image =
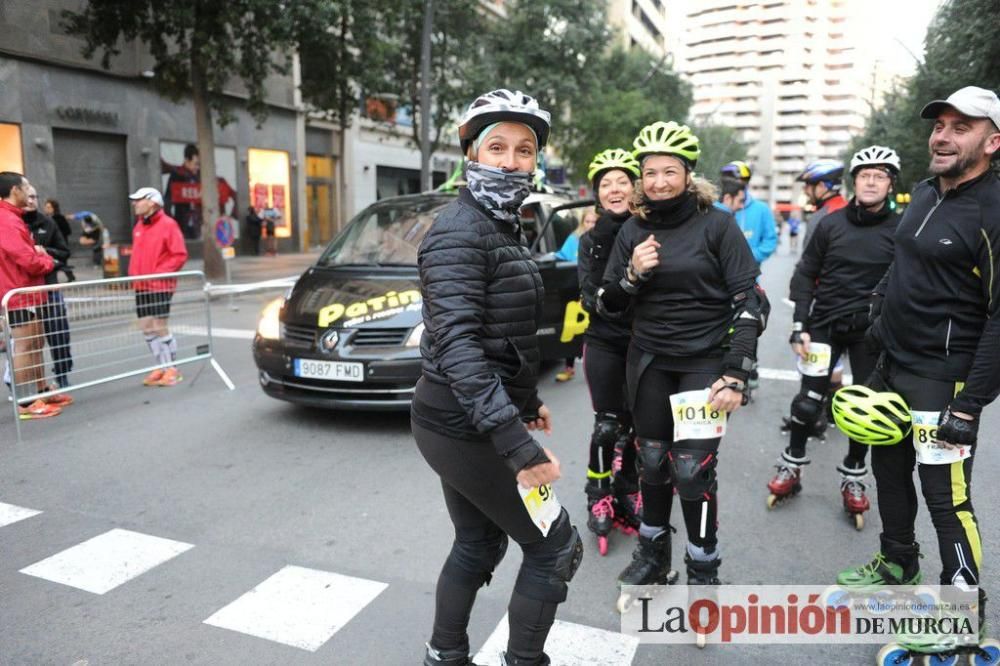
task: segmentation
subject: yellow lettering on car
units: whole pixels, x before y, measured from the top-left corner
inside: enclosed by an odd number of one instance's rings
[[[390,291],[383,295],[369,298],[365,300],[348,303],[334,303],[321,308],[318,313],[318,326],[322,329],[330,326],[345,316],[352,320],[364,316],[365,320],[377,318],[378,313],[390,308],[397,308],[404,306],[422,303],[422,297],[419,290],[413,289],[399,292]]]
[[[564,343],[569,342],[575,337],[584,333],[589,324],[589,314],[582,306],[581,301],[575,300],[567,303],[564,316],[563,328],[560,337],[560,342]]]

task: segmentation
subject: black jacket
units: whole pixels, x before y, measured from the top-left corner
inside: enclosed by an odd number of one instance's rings
[[[545,461],[544,454],[524,425],[521,416],[535,414],[541,404],[536,391],[540,354],[536,333],[544,294],[542,279],[528,249],[524,246],[519,226],[493,219],[463,187],[457,200],[441,211],[421,244],[418,256],[425,329],[421,339],[422,371],[411,413],[414,420],[430,430],[461,439],[489,439],[514,470]]]
[[[977,414],[997,397],[1000,387],[1000,202],[1000,179],[991,171],[942,194],[935,178],[921,182],[914,190],[895,236],[894,262],[875,292],[885,296],[880,315],[871,332],[895,361],[917,375],[944,381],[960,381],[966,384],[951,405],[954,410]]]
[[[731,355],[752,359],[756,356],[757,329],[736,325],[739,314],[733,299],[754,289],[759,268],[743,235],[731,214],[713,207],[700,211],[692,196],[687,206],[666,219],[631,217],[619,232],[604,278],[606,291],[602,293],[602,303],[622,302],[613,295],[625,273],[634,248],[652,234],[660,244],[658,264],[647,281],[640,284],[638,294],[631,299],[633,310],[633,345],[661,359],[672,359],[690,370],[701,360],[716,359],[716,363],[705,363],[705,367],[717,367],[717,360]],[[766,307],[766,297],[759,293],[760,306]],[[605,309],[614,311],[622,309],[613,305]]]
[[[893,239],[900,216],[885,208],[874,216],[859,211],[856,201],[852,199],[849,205],[825,216],[816,224],[790,282],[790,299],[796,303],[793,320],[804,324],[804,330],[825,325],[837,318],[868,309],[872,292],[892,262],[893,252]]]
[[[595,227],[581,236],[578,254],[578,278],[583,308],[589,313],[589,324],[584,336],[589,343],[603,344],[618,349],[627,349],[631,335],[631,324],[626,312],[616,319],[602,316],[596,309],[595,296],[598,289],[601,285],[616,237],[628,215],[617,217],[604,211]]]
[[[53,219],[38,211],[24,213],[24,219],[29,228],[36,243],[44,247],[55,263],[55,268],[45,278],[46,284],[54,284],[58,282],[58,271],[65,268],[71,252],[63,235]]]

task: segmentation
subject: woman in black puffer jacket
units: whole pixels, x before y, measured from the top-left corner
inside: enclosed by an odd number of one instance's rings
[[[565,510],[558,507],[548,485],[559,477],[559,461],[536,442],[529,430],[551,431],[550,414],[537,396],[536,385],[540,357],[536,332],[544,292],[539,272],[522,240],[517,211],[528,194],[537,156],[549,135],[549,114],[539,109],[536,101],[523,93],[499,90],[480,96],[465,113],[458,131],[467,159],[467,188],[462,188],[456,201],[443,210],[422,242],[418,259],[423,299],[422,376],[417,385],[411,412],[412,430],[422,455],[442,480],[445,501],[455,529],[455,540],[438,580],[434,626],[423,664],[463,666],[470,663],[467,626],[478,589],[490,580],[493,571],[506,552],[509,536],[520,544],[525,557],[509,605],[510,636],[506,653],[506,664],[548,664],[543,648],[558,605],[566,598],[567,584],[581,561],[582,543]],[[533,498],[548,497],[552,515],[532,517],[527,507]],[[537,489],[526,500],[521,497],[530,488]]]

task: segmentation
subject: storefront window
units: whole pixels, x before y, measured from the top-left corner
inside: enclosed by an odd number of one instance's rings
[[[12,171],[24,174],[20,125],[5,123],[0,123],[0,171]]]
[[[266,213],[265,220],[270,214],[275,221],[276,238],[289,238],[291,234],[291,218],[292,214],[291,199],[289,156],[287,152],[283,151],[250,148],[248,152],[249,185],[252,205]]]

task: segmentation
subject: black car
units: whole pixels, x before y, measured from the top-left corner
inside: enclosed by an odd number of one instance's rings
[[[271,397],[316,407],[385,410],[408,409],[420,371],[419,343],[423,328],[417,265],[417,248],[438,213],[455,198],[453,194],[435,192],[384,199],[359,213],[300,278],[285,298],[271,302],[262,313],[252,347],[262,389]],[[588,201],[571,201],[556,194],[533,193],[521,208],[523,230],[540,269],[545,287],[545,301],[538,335],[544,360],[554,360],[578,355],[588,319],[579,304],[576,261],[561,260],[556,252],[575,228]]]

